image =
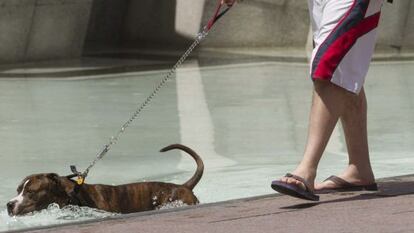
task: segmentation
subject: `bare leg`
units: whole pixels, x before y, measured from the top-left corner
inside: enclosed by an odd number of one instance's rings
[[[347,110],[340,117],[344,132],[349,156],[349,164],[347,169],[339,176],[350,183],[362,185],[370,184],[374,183],[374,177],[371,166],[369,156],[367,133],[367,104],[364,89],[362,89],[359,95],[356,95],[348,99],[345,105]],[[334,188],[335,184],[331,181],[328,181],[321,184],[315,185],[315,189]]]
[[[310,115],[308,137],[303,159],[293,173],[294,174],[303,177],[313,188],[314,180],[315,180],[317,167],[334,128],[337,123],[339,118],[344,112],[346,100],[349,99],[352,94],[341,88],[329,82],[323,81],[314,81],[314,87],[313,100]],[[285,178],[285,177],[280,180],[282,181],[303,186],[302,182],[296,180],[292,178]]]

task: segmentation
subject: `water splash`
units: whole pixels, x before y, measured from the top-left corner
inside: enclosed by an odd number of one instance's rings
[[[14,217],[10,217],[5,209],[0,211],[0,231],[14,230],[19,229],[37,227],[50,225],[59,224],[82,221],[94,219],[99,219],[117,215],[118,214],[107,212],[100,210],[87,207],[71,206],[66,206],[61,208],[56,204],[51,204],[48,208],[43,210],[34,212],[24,216]]]
[[[174,200],[176,201],[171,201],[165,204],[159,206],[158,209],[162,210],[165,209],[170,209],[182,207],[189,206],[182,201],[180,200]]]
[[[9,216],[6,209],[0,210],[0,231],[17,230],[28,228],[39,227],[60,224],[83,221],[88,220],[96,219],[100,219],[113,216],[119,215],[121,214],[112,213],[100,210],[87,207],[71,206],[71,205],[61,208],[56,204],[50,204],[47,209],[42,210],[33,212],[24,216],[12,217]],[[180,207],[189,206],[180,200],[176,200],[159,206],[159,210],[176,208]]]

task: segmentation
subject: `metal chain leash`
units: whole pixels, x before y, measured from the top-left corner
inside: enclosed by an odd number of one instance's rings
[[[111,147],[117,143],[120,137],[130,125],[138,116],[145,107],[150,103],[160,90],[173,76],[178,68],[187,58],[191,53],[201,42],[207,36],[209,31],[215,22],[225,14],[230,8],[229,7],[219,14],[220,9],[223,3],[219,3],[216,13],[209,23],[198,33],[196,38],[190,46],[175,64],[172,68],[159,83],[153,90],[149,96],[142,103],[136,110],[128,120],[124,123],[120,129],[115,135],[111,137],[108,143],[104,145],[103,149],[98,153],[96,157],[85,170],[83,173],[78,171],[74,165],[70,166],[71,169],[74,175],[78,176],[77,183],[80,185],[84,183],[84,180],[87,176],[91,168],[94,167],[97,162],[102,159],[111,148]]]
[[[75,166],[71,166],[72,172],[78,175],[80,179],[85,178],[88,174],[90,169],[95,166],[96,163],[105,156],[105,155],[111,148],[114,145],[118,142],[120,137],[130,125],[138,116],[145,107],[150,103],[160,90],[169,80],[173,78],[173,76],[178,68],[187,58],[191,53],[209,33],[205,27],[202,32],[198,33],[197,37],[191,45],[175,64],[172,68],[159,83],[153,90],[149,96],[142,103],[136,110],[128,120],[122,126],[115,136],[112,136],[109,141],[97,155],[96,157],[86,169],[83,173],[78,172]]]

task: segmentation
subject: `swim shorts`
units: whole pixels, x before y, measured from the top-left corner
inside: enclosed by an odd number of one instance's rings
[[[314,47],[312,55],[310,70],[312,80],[327,80],[351,92],[358,94],[364,85],[365,79],[374,50],[378,26],[383,0],[308,0],[313,32]]]

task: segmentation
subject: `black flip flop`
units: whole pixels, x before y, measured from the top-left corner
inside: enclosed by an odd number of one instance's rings
[[[350,183],[339,177],[333,175],[324,180],[324,182],[327,181],[331,181],[336,184],[336,188],[330,188],[314,191],[319,194],[325,193],[342,192],[363,191],[378,191],[378,186],[376,183],[365,185],[358,185]]]
[[[277,180],[272,182],[271,187],[276,191],[283,194],[302,199],[313,201],[319,201],[319,196],[315,195],[307,182],[301,177],[288,173],[284,176],[286,177],[295,179],[303,183],[305,187],[305,189],[302,188],[294,184],[288,184],[288,183]]]

